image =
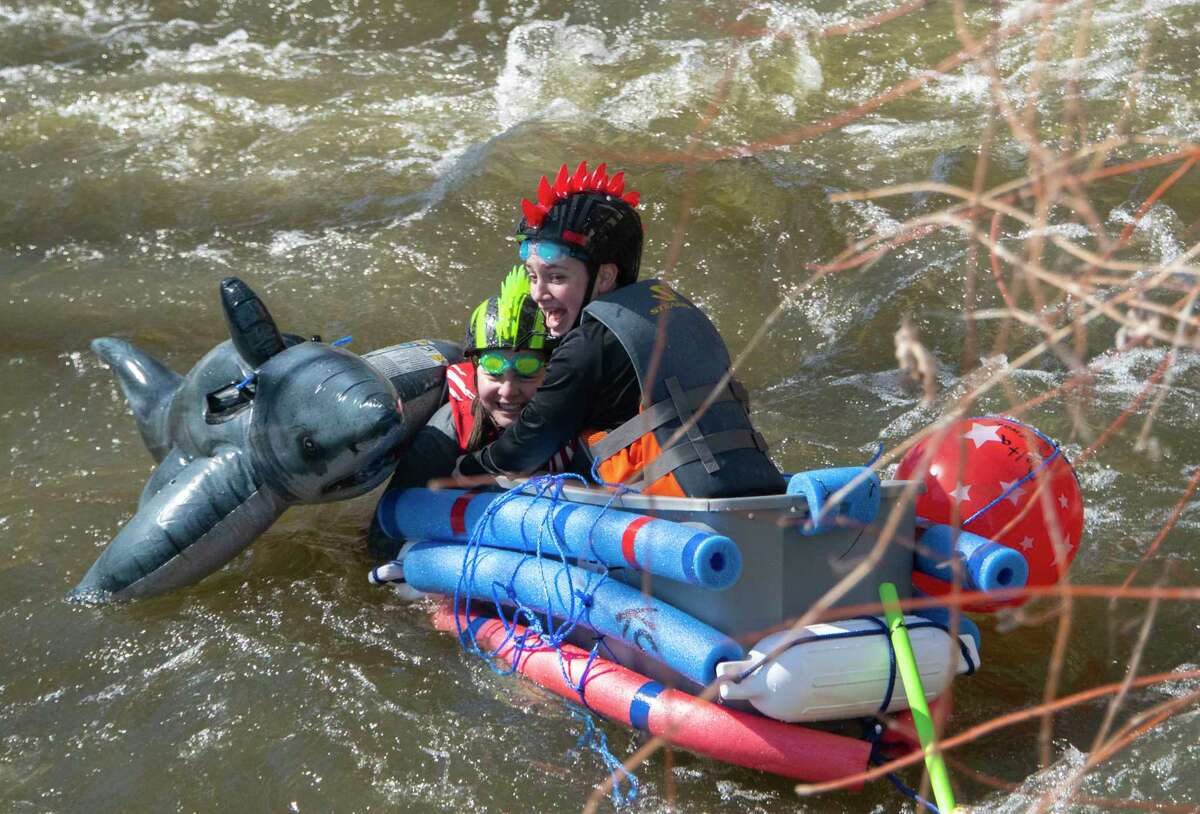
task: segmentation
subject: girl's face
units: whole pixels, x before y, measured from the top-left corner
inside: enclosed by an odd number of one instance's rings
[[[476,378],[477,396],[482,406],[499,429],[505,429],[515,421],[525,404],[530,400],[545,377],[545,365],[534,376],[526,377],[520,376],[512,366],[496,376],[486,373],[480,366],[476,364]],[[489,351],[489,354],[499,354],[511,360],[514,354],[510,349],[505,351]],[[521,351],[523,355],[530,351]]]
[[[547,329],[552,336],[561,337],[573,326],[583,306],[588,282],[587,268],[582,260],[564,255],[549,264],[536,254],[532,254],[525,262],[525,268],[530,280],[532,298],[544,314]]]
[[[585,303],[584,299],[587,293],[589,277],[586,264],[580,259],[563,254],[550,261],[545,260],[532,244],[525,261],[525,268],[530,280],[532,297],[544,315],[547,329],[552,337],[561,337],[573,327]],[[599,266],[592,294],[598,296],[614,290],[618,269],[614,263],[606,263]]]

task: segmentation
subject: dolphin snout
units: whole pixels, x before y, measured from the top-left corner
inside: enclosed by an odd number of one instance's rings
[[[398,445],[404,421],[395,393],[379,392],[360,400],[356,406],[353,436],[345,439],[343,448],[349,452],[348,464],[354,467],[353,471],[336,481],[325,486],[321,492],[326,496],[350,497],[373,488],[386,478],[399,457]]]
[[[393,398],[388,394],[380,394],[376,397],[372,397],[362,404],[363,409],[370,416],[374,418],[371,434],[376,435],[382,434],[403,423],[403,411],[399,400]]]
[[[395,393],[385,381],[374,375],[370,375],[358,379],[341,389],[336,399],[339,403],[349,402],[356,405],[360,412],[359,416],[367,422],[375,425],[371,431],[373,435],[378,433],[382,426],[385,430],[403,419],[403,408]]]

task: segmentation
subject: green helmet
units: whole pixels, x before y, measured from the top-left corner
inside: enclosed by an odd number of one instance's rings
[[[531,350],[550,350],[552,341],[546,328],[544,316],[530,296],[530,284],[523,266],[514,266],[501,285],[500,296],[487,299],[474,310],[469,321],[463,344],[466,354],[471,355],[494,349]]]

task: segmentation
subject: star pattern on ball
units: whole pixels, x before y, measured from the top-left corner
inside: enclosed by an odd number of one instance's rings
[[[979,448],[984,444],[990,441],[1002,442],[999,436],[999,427],[995,425],[986,425],[974,423],[968,432],[964,433],[962,437],[971,439],[974,443],[975,449]]]
[[[1064,495],[1060,494],[1058,497],[1058,501],[1061,508],[1066,509],[1068,506],[1069,502],[1068,498]]]
[[[1067,558],[1071,550],[1070,538],[1066,537],[1060,542],[1054,543],[1054,560],[1055,564],[1063,565],[1067,562]]]
[[[963,484],[960,482],[954,490],[950,492],[950,495],[957,501],[961,503],[970,500],[969,490],[971,489],[971,484]]]
[[[1018,543],[1022,550],[1028,550],[1032,548],[1034,543],[1033,537],[1026,536]]]
[[[1007,482],[1002,480],[999,482],[1001,486],[1001,494],[1015,506],[1019,504],[1019,499],[1027,492],[1023,487],[1012,488],[1020,481],[1016,480]]]

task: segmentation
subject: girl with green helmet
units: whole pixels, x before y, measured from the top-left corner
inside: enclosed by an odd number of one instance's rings
[[[502,284],[500,294],[481,303],[471,315],[463,342],[466,361],[448,368],[447,378],[456,434],[462,453],[474,451],[489,443],[514,421],[545,378],[545,368],[554,343],[547,330],[543,314],[531,298],[529,281],[522,267],[518,266],[511,270]]]
[[[543,314],[530,297],[530,284],[524,269],[517,265],[506,277],[498,294],[480,303],[470,316],[463,343],[466,360],[447,368],[448,400],[413,438],[389,486],[389,490],[425,486],[430,482],[452,476],[457,459],[492,442],[512,424],[545,379],[547,363],[556,341],[547,330]],[[401,543],[387,538],[375,522],[368,537],[371,552],[387,560],[395,556]],[[577,449],[571,442],[537,469],[560,472],[566,471]]]

